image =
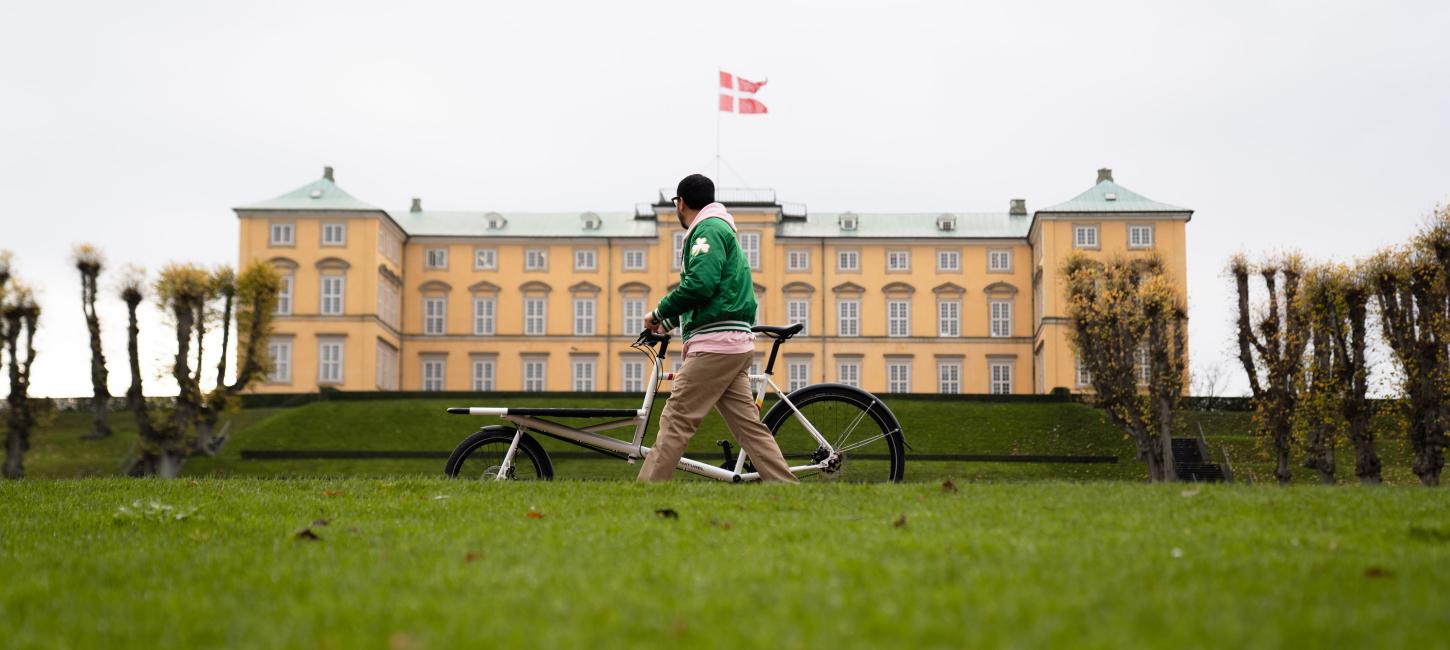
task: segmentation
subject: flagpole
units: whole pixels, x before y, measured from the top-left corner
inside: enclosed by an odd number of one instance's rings
[[[716,164],[716,172],[714,180],[717,185],[722,181],[720,174],[721,146],[721,113],[718,96],[720,93],[719,80],[722,68],[717,65],[717,76],[714,81],[717,95],[716,108],[717,119],[716,148],[715,160]]]

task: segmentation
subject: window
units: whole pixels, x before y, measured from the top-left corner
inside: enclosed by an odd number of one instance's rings
[[[1011,313],[1012,303],[1008,301],[991,301],[989,305],[990,313],[990,336],[995,337],[1010,337],[1012,333]]]
[[[850,272],[859,270],[859,251],[849,250],[851,251],[838,251],[838,271]]]
[[[938,360],[938,392],[942,394],[955,394],[960,393],[961,367],[961,362],[956,360]]]
[[[380,274],[378,280],[378,316],[380,320],[396,329],[399,324],[399,304],[400,292],[398,287],[386,276]]]
[[[1077,386],[1082,387],[1090,386],[1092,381],[1092,376],[1090,371],[1080,357],[1076,361],[1075,378]]]
[[[1074,248],[1098,248],[1098,226],[1094,225],[1078,225],[1074,227]]]
[[[268,342],[268,353],[272,366],[272,370],[267,377],[267,381],[277,383],[290,383],[292,378],[292,339],[273,339]]]
[[[524,302],[524,334],[538,336],[545,335],[546,299],[542,297],[525,297]]]
[[[478,248],[474,250],[474,270],[493,270],[497,269],[497,251],[493,248]]]
[[[539,271],[546,270],[547,266],[547,251],[543,249],[529,249],[525,251],[525,271]]]
[[[591,392],[595,390],[595,373],[596,363],[594,358],[590,357],[574,358],[572,362],[573,382],[573,392]]]
[[[889,337],[906,337],[910,335],[909,316],[909,300],[887,300],[888,324],[887,333]]]
[[[625,334],[631,334],[644,328],[642,322],[646,311],[645,307],[646,301],[640,298],[625,298],[622,303],[623,313],[623,326],[620,331]]]
[[[278,293],[276,306],[274,314],[279,315],[288,315],[292,314],[293,308],[293,295],[294,277],[291,273],[281,276],[281,285]]]
[[[687,234],[685,231],[675,231],[672,236],[672,257],[671,266],[672,270],[679,270],[683,255],[683,245],[684,239]]]
[[[477,391],[495,391],[496,360],[491,358],[477,358],[472,361],[472,390]]]
[[[1012,255],[1010,250],[992,250],[988,252],[988,272],[1007,272],[1011,270]]]
[[[1129,248],[1151,248],[1154,244],[1154,230],[1152,225],[1130,225],[1128,229],[1129,243]]]
[[[318,354],[319,364],[318,382],[332,384],[342,383],[343,374],[343,361],[344,344],[341,339],[330,338],[326,339],[319,339],[319,350]]]
[[[805,249],[792,249],[787,252],[787,271],[809,271],[810,251]]]
[[[859,336],[859,321],[860,301],[856,299],[843,299],[838,301],[838,336],[845,337],[852,337]]]
[[[887,251],[887,271],[905,271],[909,270],[910,251],[897,250],[897,251]]]
[[[960,271],[961,267],[960,262],[960,251],[937,251],[937,270],[941,272],[955,272]]]
[[[792,299],[787,301],[787,324],[801,323],[804,326],[798,336],[809,336],[808,314],[810,301],[801,299]]]
[[[497,302],[495,297],[478,297],[473,299],[473,333],[477,336],[490,336],[496,334],[496,312]]]
[[[322,275],[321,280],[321,298],[320,313],[324,315],[343,315],[344,291],[344,275]]]
[[[446,299],[438,297],[424,298],[424,334],[429,335],[444,335],[446,328]]]
[[[574,267],[576,271],[589,271],[596,270],[597,266],[596,253],[595,249],[576,249],[574,252]]]
[[[905,393],[910,392],[911,361],[907,359],[888,359],[886,364],[888,381],[887,390],[892,393]]]
[[[960,337],[960,322],[961,302],[957,300],[940,300],[938,304],[939,328],[938,337]]]
[[[760,233],[756,232],[742,232],[738,234],[742,251],[745,255],[752,270],[760,270]]]
[[[525,357],[523,361],[524,381],[523,380],[524,391],[531,392],[541,392],[545,390],[546,382],[546,359],[535,357]]]
[[[390,260],[397,264],[401,251],[401,242],[398,236],[385,229],[380,232],[378,243],[378,252],[382,254]]]
[[[321,244],[324,246],[343,246],[346,242],[346,224],[342,223],[325,223],[322,225]]]
[[[445,248],[430,248],[425,250],[425,269],[447,269],[448,263],[448,250]]]
[[[860,361],[856,359],[840,359],[837,363],[837,382],[848,386],[859,387],[860,383]]]
[[[595,332],[595,313],[596,299],[591,298],[577,298],[573,299],[574,320],[573,333],[577,336],[592,336]]]
[[[644,390],[644,362],[637,360],[626,360],[622,362],[621,375],[621,390],[627,392],[639,392]]]
[[[446,360],[439,357],[423,357],[422,362],[422,390],[432,392],[444,390],[444,383]]]
[[[398,350],[391,345],[381,340],[377,340],[376,345],[375,383],[380,390],[398,390]]]
[[[623,252],[623,269],[627,271],[644,271],[646,268],[646,255],[644,249],[625,249]]]
[[[805,359],[797,358],[795,359],[788,359],[788,382],[787,391],[793,391],[806,386],[810,384],[810,359]]]
[[[1147,385],[1151,379],[1151,361],[1148,347],[1145,345],[1141,345],[1136,349],[1135,360],[1135,368],[1139,385]]]
[[[295,226],[291,223],[272,223],[270,226],[270,245],[275,246],[291,246],[295,244]]]
[[[1011,361],[991,361],[989,364],[989,379],[990,393],[995,394],[1008,394],[1012,393],[1012,383],[1013,367]]]

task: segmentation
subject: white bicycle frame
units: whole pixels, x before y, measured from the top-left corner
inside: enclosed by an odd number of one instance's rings
[[[509,448],[494,478],[501,481],[508,478],[520,440],[527,429],[533,429],[590,448],[625,457],[631,463],[647,456],[652,448],[642,446],[658,385],[662,379],[674,379],[674,373],[660,373],[660,363],[652,363],[644,401],[634,417],[611,421],[578,428],[543,419],[537,415],[511,414],[509,408],[472,407],[467,410],[469,415],[496,416],[516,424],[515,432]],[[749,374],[749,378],[757,388],[754,393],[755,405],[761,409],[767,385],[791,411],[793,416],[827,453],[826,459],[816,463],[789,467],[793,475],[825,469],[836,450],[789,399],[785,391],[775,384],[769,374]],[[747,454],[742,447],[732,470],[682,457],[676,467],[681,470],[721,481],[741,482],[760,480],[759,472],[742,473]],[[631,441],[600,435],[600,431],[622,428],[634,425],[635,431]]]

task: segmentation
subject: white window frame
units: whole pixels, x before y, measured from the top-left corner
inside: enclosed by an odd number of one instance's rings
[[[760,270],[761,266],[761,234],[758,232],[739,232],[739,241],[741,249],[747,260],[752,270]]]
[[[899,359],[887,358],[886,363],[887,393],[911,393],[912,359]]]
[[[474,249],[474,270],[497,270],[497,248],[480,247]]]
[[[837,250],[837,256],[838,264],[836,269],[840,272],[858,272],[860,269],[860,251],[856,250]]]
[[[380,339],[375,343],[375,384],[379,390],[397,390],[397,366],[399,354],[398,349]]]
[[[886,254],[886,272],[906,272],[910,271],[910,250],[898,250],[888,250]]]
[[[273,369],[266,377],[267,383],[291,383],[292,379],[293,339],[289,338],[275,338],[268,341],[268,354]]]
[[[446,357],[434,356],[422,356],[421,361],[421,390],[427,392],[440,392],[445,389],[446,381]]]
[[[860,378],[861,360],[857,358],[837,359],[837,368],[836,381],[841,384],[856,387],[860,387]]]
[[[425,248],[424,268],[430,270],[446,270],[448,267],[448,249],[445,247],[441,248]]]
[[[528,392],[544,392],[547,388],[547,357],[529,357],[522,357],[523,391]]]
[[[1012,251],[1007,249],[992,249],[987,252],[988,258],[988,272],[1011,272],[1012,268]]]
[[[843,298],[837,300],[838,332],[838,337],[856,337],[860,335],[860,313],[861,301],[857,298]]]
[[[1011,337],[1013,327],[1012,318],[1013,300],[989,300],[989,335],[994,338],[1004,338]]]
[[[622,269],[626,271],[646,271],[647,258],[646,251],[641,248],[628,248],[623,250]]]
[[[627,334],[643,329],[643,317],[648,312],[647,299],[634,297],[624,297],[621,304],[622,308],[623,325],[620,333]]]
[[[996,395],[1013,393],[1013,362],[1009,360],[989,360],[988,364],[989,376],[989,392]]]
[[[273,222],[269,224],[269,245],[276,247],[281,246],[288,247],[296,245],[296,225],[292,222]]]
[[[319,305],[319,315],[343,315],[345,310],[346,286],[346,278],[344,274],[338,273],[326,273],[320,276]]]
[[[1148,385],[1151,379],[1151,356],[1147,345],[1139,345],[1135,352],[1135,372],[1139,386],[1144,386]]]
[[[525,271],[535,272],[540,271],[546,271],[548,266],[548,253],[547,249],[532,248],[525,250]]]
[[[325,222],[321,224],[320,237],[320,245],[330,247],[339,247],[346,246],[347,236],[347,224],[344,222]]]
[[[575,336],[593,336],[596,332],[597,300],[591,296],[581,296],[573,298],[573,332]]]
[[[910,318],[911,306],[909,299],[887,299],[887,337],[902,338],[911,336]]]
[[[803,326],[798,336],[809,336],[809,321],[810,299],[792,298],[787,300],[786,304],[787,310],[787,325],[799,323]]]
[[[1096,249],[1100,248],[1100,237],[1099,226],[1095,224],[1077,224],[1073,226],[1073,248],[1084,249]]]
[[[399,308],[399,288],[384,276],[380,274],[378,280],[378,316],[380,320],[398,330]]]
[[[318,337],[318,383],[330,385],[342,384],[345,376],[345,340],[337,337]],[[336,359],[330,359],[329,350],[336,350]]]
[[[962,301],[958,299],[938,299],[938,337],[961,337],[961,321]]]
[[[625,392],[642,392],[644,389],[644,362],[637,359],[624,359],[621,363],[621,390]]]
[[[937,364],[938,386],[938,394],[957,394],[961,393],[962,363],[961,359],[938,359]]]
[[[597,368],[597,359],[591,355],[571,358],[571,371],[573,392],[594,392],[596,388]]]
[[[478,336],[491,336],[496,334],[497,314],[497,298],[493,296],[475,296],[473,300],[473,335]]]
[[[281,275],[281,286],[279,290],[276,307],[273,314],[284,316],[293,314],[294,299],[295,274],[289,272],[285,274]]]
[[[953,273],[962,271],[961,256],[960,250],[938,250],[936,255],[937,259],[937,271]]]
[[[688,233],[682,229],[677,231],[673,231],[671,236],[672,242],[672,247],[671,270],[680,270],[683,256],[683,250],[684,240]]]
[[[593,248],[578,248],[574,250],[574,271],[594,271],[598,269],[597,256],[597,250]]]
[[[791,248],[787,250],[787,266],[786,270],[789,272],[806,272],[810,270],[810,249]]]
[[[497,365],[495,357],[478,357],[471,360],[471,381],[472,389],[477,392],[495,391]]]
[[[794,391],[804,387],[811,383],[811,359],[807,357],[787,357],[787,391]]]
[[[540,296],[524,296],[524,323],[523,333],[527,336],[544,336],[547,332],[547,298]],[[533,313],[536,308],[538,313]]]
[[[424,296],[423,304],[424,335],[439,336],[446,334],[447,310],[447,297],[429,296]]]
[[[1128,242],[1129,249],[1150,249],[1154,247],[1155,243],[1155,229],[1153,225],[1149,224],[1129,224],[1127,228]]]
[[[1080,357],[1076,358],[1075,373],[1075,382],[1078,387],[1086,387],[1091,386],[1092,380],[1092,376],[1090,371]]]

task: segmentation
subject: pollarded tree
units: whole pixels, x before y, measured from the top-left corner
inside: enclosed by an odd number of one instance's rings
[[[1403,395],[1409,418],[1408,435],[1414,453],[1413,470],[1425,486],[1438,485],[1447,443],[1446,430],[1450,425],[1450,404],[1446,401],[1450,388],[1450,207],[1439,210],[1408,247],[1382,252],[1370,264],[1373,290],[1380,313],[1382,331],[1401,370]]]
[[[1073,255],[1064,265],[1070,323],[1069,338],[1091,379],[1094,404],[1135,442],[1139,459],[1147,463],[1151,481],[1175,481],[1171,441],[1174,410],[1183,392],[1186,360],[1185,310],[1180,296],[1159,258],[1113,258],[1101,263],[1082,255]],[[1145,346],[1148,351],[1147,383],[1144,387],[1138,355]]]
[[[1355,475],[1363,484],[1381,483],[1382,464],[1374,447],[1373,433],[1369,426],[1372,413],[1368,396],[1368,365],[1366,354],[1369,324],[1368,317],[1369,290],[1361,271],[1341,264],[1326,264],[1309,272],[1305,279],[1302,301],[1312,344],[1309,392],[1305,397],[1305,411],[1311,414],[1304,420],[1317,420],[1323,428],[1317,440],[1313,426],[1306,427],[1307,466],[1320,471],[1325,483],[1333,482],[1333,433],[1342,429],[1355,450]]]
[[[1248,378],[1254,404],[1256,425],[1262,435],[1269,437],[1273,446],[1276,462],[1275,476],[1282,485],[1291,479],[1290,458],[1293,442],[1294,419],[1297,406],[1305,351],[1308,337],[1297,296],[1302,275],[1302,260],[1295,254],[1254,267],[1241,254],[1231,259],[1229,271],[1234,280],[1237,294],[1237,342],[1240,362]],[[1256,319],[1251,309],[1250,280],[1254,274],[1260,277],[1267,293],[1265,312]]]
[[[91,355],[92,408],[94,416],[90,438],[104,438],[113,434],[106,419],[110,397],[107,369],[101,343],[101,329],[96,307],[96,300],[98,293],[98,278],[104,264],[104,259],[98,248],[88,243],[75,246],[74,260],[81,277],[83,311],[89,331]]]
[[[251,264],[238,276],[228,266],[218,269],[212,273],[212,294],[222,299],[221,322],[223,337],[215,387],[207,396],[197,423],[196,452],[214,455],[225,441],[225,436],[215,436],[215,426],[221,413],[235,406],[235,397],[270,371],[270,360],[266,353],[266,343],[272,332],[272,321],[281,287],[281,278],[270,265],[259,261]],[[234,310],[238,333],[238,367],[236,379],[230,385],[225,381],[232,321]]]
[[[0,340],[3,340],[4,354],[9,357],[8,374],[10,389],[7,398],[7,421],[6,454],[3,466],[3,477],[11,479],[22,479],[24,455],[28,450],[31,431],[36,421],[34,405],[28,394],[31,372],[35,356],[34,337],[40,313],[40,309],[29,289],[16,283],[10,275],[9,258],[7,254],[0,257]]]

